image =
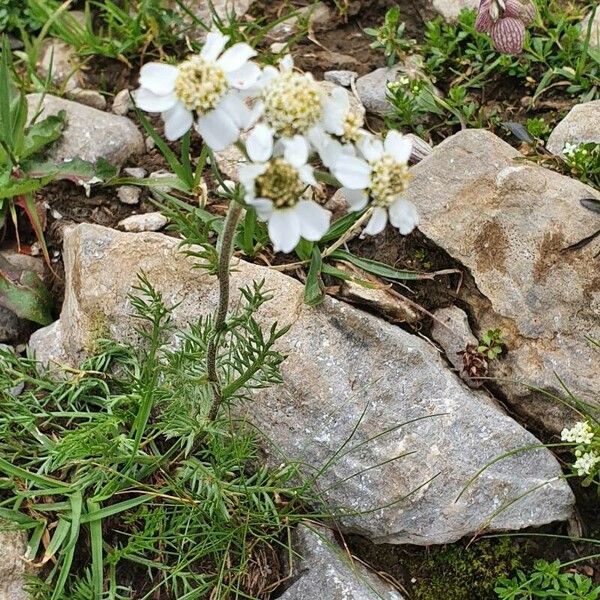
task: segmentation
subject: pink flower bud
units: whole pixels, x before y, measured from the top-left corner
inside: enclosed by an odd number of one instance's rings
[[[525,34],[525,27],[522,21],[513,17],[504,17],[495,22],[490,31],[490,35],[498,52],[509,54],[518,54],[522,50]]]

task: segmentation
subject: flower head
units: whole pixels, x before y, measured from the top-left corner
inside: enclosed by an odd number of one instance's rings
[[[329,229],[331,214],[315,202],[304,197],[307,186],[316,185],[312,167],[307,164],[310,148],[306,139],[298,135],[275,143],[273,130],[265,124],[257,124],[246,141],[246,150],[251,163],[242,165],[239,170],[239,178],[246,191],[245,198],[246,202],[255,208],[259,219],[268,222],[269,235],[276,251],[290,252],[298,243],[301,237],[310,241],[318,241]]]
[[[492,39],[496,48],[500,52],[510,54],[517,54],[522,51],[525,35],[525,27],[535,19],[536,11],[530,0],[485,0],[480,0],[476,24],[476,30],[483,32],[487,32]]]
[[[240,132],[251,124],[255,114],[245,105],[241,90],[247,90],[257,82],[260,76],[260,67],[248,60],[257,53],[246,43],[238,43],[225,50],[229,37],[217,32],[210,32],[199,55],[192,56],[177,66],[160,63],[149,63],[143,66],[140,72],[140,88],[133,94],[138,107],[149,112],[160,112],[165,122],[165,136],[170,140],[178,139],[190,129],[196,116],[196,128],[208,146],[217,151],[223,150],[238,139]]]
[[[587,421],[577,423],[570,429],[566,428],[561,431],[561,440],[564,441],[587,445],[592,442],[594,435],[592,429]]]
[[[592,470],[600,461],[600,456],[593,452],[587,452],[581,454],[577,459],[573,465],[573,467],[576,471],[579,476],[583,476],[591,474]]]
[[[262,90],[263,118],[276,135],[285,138],[301,135],[311,138],[314,134],[319,137],[327,133],[334,133],[341,136],[344,132],[344,120],[346,116],[336,100],[330,95],[316,82],[311,74],[294,71],[292,57],[288,55],[280,61],[279,68],[265,67],[260,85]]]
[[[407,163],[412,149],[412,142],[395,131],[389,131],[384,142],[372,137],[364,137],[356,144],[364,158],[340,153],[331,165],[331,171],[344,187],[344,195],[353,210],[362,210],[366,206],[370,196],[374,206],[373,214],[365,229],[365,234],[374,235],[380,233],[386,226],[388,219],[403,234],[409,234],[418,223],[418,215],[414,204],[402,197],[410,179]]]

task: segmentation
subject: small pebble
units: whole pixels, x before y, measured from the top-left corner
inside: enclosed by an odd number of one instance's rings
[[[139,179],[143,179],[147,176],[147,172],[144,168],[138,167],[128,167],[124,169],[124,173],[133,178]]]
[[[79,88],[76,88],[67,93],[67,97],[72,100],[99,110],[105,110],[107,105],[106,99],[99,91]]]
[[[159,212],[151,212],[142,214],[132,215],[124,219],[118,223],[118,227],[127,232],[141,232],[158,231],[164,227],[169,222],[168,218],[163,215]]]
[[[113,113],[118,115],[123,116],[127,114],[129,110],[133,110],[134,106],[130,96],[130,91],[127,89],[123,89],[116,94],[113,100],[112,108],[111,109]]]
[[[358,73],[354,71],[348,70],[332,70],[324,73],[324,80],[334,83],[343,87],[350,87],[353,81],[358,77]]]
[[[117,195],[119,199],[123,204],[132,205],[138,204],[140,200],[141,191],[142,191],[139,187],[126,185],[119,187],[117,191]]]
[[[149,136],[145,138],[145,144],[147,152],[149,152],[155,148],[155,143],[153,139]]]

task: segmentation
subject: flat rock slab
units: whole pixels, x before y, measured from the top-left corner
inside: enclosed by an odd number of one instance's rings
[[[256,318],[266,327],[274,321],[291,327],[278,349],[288,356],[282,368],[284,384],[256,392],[253,402],[239,408],[278,448],[271,460],[281,462],[280,451],[291,460],[305,463],[309,472],[322,467],[352,438],[317,481],[324,499],[339,511],[344,530],[364,534],[376,542],[429,544],[450,542],[483,529],[512,530],[569,518],[574,498],[553,455],[546,448],[519,453],[494,464],[457,499],[469,479],[490,461],[509,451],[538,443],[535,438],[491,402],[488,397],[467,387],[447,368],[431,344],[380,319],[328,297],[318,309],[303,305],[303,286],[296,280],[264,267],[239,261],[232,273],[233,303],[239,298],[239,288],[264,279],[265,289],[276,290],[276,299],[263,306]],[[180,328],[215,309],[217,301],[217,279],[193,267],[192,259],[178,252],[179,240],[153,233],[129,234],[84,223],[66,232],[64,253],[66,278],[65,299],[56,341],[73,361],[83,358],[98,334],[137,341],[128,294],[137,282],[136,274],[143,270],[153,286],[163,294],[166,306],[175,306],[172,323]]]
[[[552,132],[547,143],[547,149],[551,152],[558,155],[562,155],[566,144],[577,145],[591,142],[600,144],[600,100],[575,105],[564,118],[559,123]]]
[[[42,102],[42,94],[28,94],[27,99],[30,119],[41,104],[42,112],[38,120],[65,110],[67,115],[67,124],[61,138],[49,148],[48,157],[58,162],[67,161],[77,157],[93,162],[101,158],[119,167],[132,155],[144,153],[145,149],[143,137],[133,122],[129,118],[101,111],[79,103],[49,95],[45,95]]]
[[[483,335],[488,329],[501,328],[509,350],[505,358],[491,362],[491,375],[504,378],[497,382],[517,411],[533,417],[540,424],[556,431],[565,425],[565,413],[560,403],[550,403],[530,389],[510,382],[519,381],[537,387],[563,392],[555,374],[560,376],[573,393],[590,402],[596,402],[600,396],[600,363],[598,351],[585,338],[600,339],[600,237],[577,250],[571,247],[599,229],[600,219],[581,205],[582,198],[600,198],[599,193],[578,181],[525,161],[522,155],[499,138],[484,130],[466,130],[451,137],[435,148],[432,154],[410,170],[414,176],[406,195],[419,209],[422,232],[468,269],[481,295],[466,299]]]
[[[335,600],[404,600],[399,592],[359,563],[353,562],[335,540],[331,532],[323,527],[300,525],[294,533],[293,540],[293,550],[301,557],[293,563],[293,576],[294,582],[278,599],[283,600],[314,600],[318,599]]]

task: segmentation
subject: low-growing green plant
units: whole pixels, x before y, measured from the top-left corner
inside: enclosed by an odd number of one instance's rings
[[[591,578],[585,575],[568,571],[561,571],[562,566],[559,560],[550,563],[544,560],[535,561],[533,570],[528,573],[518,570],[516,576],[510,579],[505,577],[499,579],[495,591],[500,600],[534,600],[538,598],[573,600],[598,600],[600,596],[600,586],[596,586]]]
[[[567,144],[564,149],[564,158],[571,175],[579,179],[583,182],[600,189],[600,144],[591,142],[577,145]]]
[[[174,332],[169,309],[143,274],[131,300],[141,345],[122,344],[97,338],[94,353],[79,368],[58,376],[40,375],[36,363],[0,349],[0,460],[1,484],[0,516],[30,532],[27,556],[43,577],[32,582],[37,598],[57,600],[129,597],[133,587],[136,598],[197,598],[262,597],[263,590],[278,582],[277,554],[289,546],[289,529],[301,518],[310,489],[296,480],[299,471],[290,463],[271,470],[261,464],[255,432],[226,417],[207,421],[215,400],[205,365],[217,324],[211,317],[203,317],[186,332]],[[253,318],[259,307],[271,298],[259,282],[242,291],[244,301],[222,324],[216,362],[223,406],[247,398],[251,390],[281,382],[278,366],[284,358],[273,350],[273,343],[286,331],[274,325],[263,333]],[[174,334],[179,339],[175,349],[168,342]],[[263,574],[273,567],[271,578]]]
[[[159,48],[165,45],[174,43],[176,39],[174,32],[180,19],[171,6],[163,0],[126,0],[122,2],[105,1],[101,2],[86,0],[83,6],[84,18],[80,19],[69,12],[70,3],[62,3],[55,0],[26,0],[28,9],[35,19],[45,24],[41,34],[34,43],[38,48],[47,34],[60,39],[72,46],[80,56],[102,56],[119,59],[128,64],[128,59],[152,45]]]
[[[13,82],[12,57],[7,38],[3,35],[0,62],[0,231],[4,231],[11,220],[19,243],[18,215],[21,210],[27,217],[47,262],[50,262],[44,236],[44,221],[36,206],[34,194],[56,179],[65,178],[84,183],[92,179],[96,181],[112,176],[116,170],[102,160],[95,165],[78,159],[67,162],[57,163],[44,159],[44,151],[61,136],[65,122],[65,111],[38,120],[35,113],[28,123],[28,103],[22,90],[17,90]],[[14,273],[8,266],[0,264],[0,303],[24,318],[46,325],[51,319],[49,295],[35,273]]]
[[[455,23],[449,23],[440,17],[427,22],[423,40],[416,44],[406,38],[396,8],[390,9],[381,27],[367,32],[376,39],[374,45],[383,49],[389,64],[404,60],[410,49],[423,57],[422,73],[391,84],[390,97],[393,111],[388,120],[392,126],[412,127],[421,134],[435,128],[444,127],[467,126],[478,127],[498,124],[496,110],[485,109],[483,105],[486,89],[508,83],[511,89],[519,89],[520,96],[507,99],[518,105],[524,92],[529,92],[532,98],[529,108],[534,109],[538,100],[544,95],[559,89],[569,96],[584,102],[600,97],[600,51],[589,43],[589,35],[582,34],[580,23],[586,11],[593,9],[593,2],[577,9],[571,5],[566,8],[555,0],[537,0],[538,16],[525,40],[523,52],[517,56],[498,54],[489,36],[475,29],[475,11],[463,10]]]
[[[479,342],[477,349],[478,352],[483,355],[489,360],[495,359],[502,354],[504,342],[502,338],[502,333],[501,329],[489,329],[483,336]]]
[[[0,33],[7,32],[34,31],[40,28],[42,25],[39,20],[34,17],[29,7],[20,0],[0,0]]]
[[[375,39],[371,44],[371,48],[383,50],[388,66],[392,66],[408,54],[415,45],[416,41],[405,37],[405,23],[400,20],[401,16],[399,6],[394,6],[386,12],[383,24],[378,28],[365,28],[364,33]]]

